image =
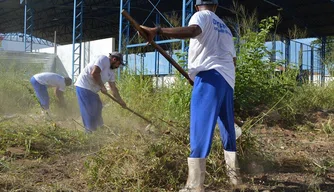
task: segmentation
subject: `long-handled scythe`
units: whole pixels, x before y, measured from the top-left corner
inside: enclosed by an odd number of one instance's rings
[[[152,123],[152,121],[151,121],[145,117],[138,113],[127,107],[124,108],[137,116],[141,118],[147,122],[151,125]],[[120,105],[121,105],[118,101],[118,100],[113,97],[113,96],[108,93],[104,93],[104,94]]]

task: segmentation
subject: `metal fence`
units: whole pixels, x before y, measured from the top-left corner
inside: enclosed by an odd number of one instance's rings
[[[299,75],[295,79],[304,83],[310,82],[315,84],[322,85],[326,82],[332,80],[322,62],[322,58],[321,49],[317,47],[312,46],[308,44],[300,42],[296,40],[292,40],[290,41],[275,41],[268,44],[267,48],[273,50],[273,55],[272,60],[281,61],[285,64],[283,69],[290,67],[295,67],[299,69]]]

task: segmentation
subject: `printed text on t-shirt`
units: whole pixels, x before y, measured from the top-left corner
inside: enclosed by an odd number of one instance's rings
[[[217,20],[213,19],[214,30],[216,30],[220,33],[225,33],[231,36],[232,36],[232,35],[227,26],[223,23],[218,22]]]

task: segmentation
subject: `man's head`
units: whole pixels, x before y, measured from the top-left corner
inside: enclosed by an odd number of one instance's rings
[[[72,79],[68,77],[63,78],[65,79],[65,82],[66,86],[70,86],[72,83]]]
[[[217,8],[218,4],[218,0],[196,0],[196,10],[198,11],[205,10],[209,10],[215,12]]]
[[[110,66],[111,69],[115,69],[119,67],[120,65],[124,65],[123,60],[123,55],[121,53],[117,52],[111,52],[113,53],[109,53]]]

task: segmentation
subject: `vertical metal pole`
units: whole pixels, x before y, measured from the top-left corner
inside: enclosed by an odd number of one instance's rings
[[[31,3],[29,0],[25,0],[24,13],[24,35],[23,40],[24,38],[24,43],[25,51],[28,52],[32,52],[33,42],[33,10],[31,7]],[[26,39],[29,38],[29,40]],[[29,35],[28,33],[29,31]]]
[[[158,76],[160,75],[159,72],[159,53],[156,49],[155,52],[155,74],[154,74],[156,77],[158,82]],[[159,13],[156,13],[156,25],[160,26],[160,17]],[[160,39],[158,35],[155,37],[155,41],[159,41]]]
[[[122,48],[122,43],[123,27],[123,18],[122,14],[123,6],[123,0],[120,0],[120,12],[119,17],[120,15],[119,26],[119,44],[118,51],[121,52]]]
[[[123,6],[123,0],[120,0],[120,11],[119,18],[120,16],[119,25],[119,42],[118,51],[121,52],[122,52],[122,43],[123,27],[123,18],[122,14]],[[118,81],[120,78],[120,69],[117,70],[118,76],[117,74]]]
[[[303,81],[303,44],[300,44],[300,48],[298,61],[299,69],[299,80],[302,85]]]
[[[321,51],[321,86],[323,86],[325,82],[325,66],[326,50],[326,42],[327,38],[326,37],[322,37],[321,40],[322,40]]]
[[[290,61],[290,47],[291,49],[290,45],[291,43],[289,38],[286,38],[285,41],[286,41],[285,44],[285,69],[283,70],[287,70],[287,66],[289,65]]]
[[[186,26],[188,23],[193,13],[193,1],[191,0],[182,0],[182,27]],[[181,44],[181,49],[182,53],[184,53],[188,51],[188,48],[184,39],[183,41],[182,39]],[[183,60],[187,63],[186,57],[184,55],[182,59]]]
[[[75,81],[77,76],[80,74],[81,70],[81,48],[83,36],[82,34],[83,32],[83,8],[84,0],[74,0],[73,9],[73,20],[72,43],[73,47],[72,54],[72,77],[73,81]]]
[[[75,57],[75,51],[76,35],[76,12],[77,8],[76,10],[77,1],[75,0],[74,0],[73,5],[73,19],[72,36],[72,47],[73,45],[72,50],[72,79],[74,83],[75,81],[75,74],[76,70]]]
[[[56,31],[54,31],[54,32],[54,54],[57,55],[57,43],[56,36],[57,38]]]
[[[130,26],[130,22],[125,20],[122,15],[122,11],[126,6],[127,10],[127,11],[130,15],[130,4],[131,0],[126,0],[125,4],[123,0],[120,0],[120,9],[119,18],[120,16],[119,25],[119,41],[118,52],[123,52],[122,48],[123,44],[123,34],[124,30],[126,30],[126,34],[125,38],[126,38],[124,42],[125,44],[124,46],[126,50],[125,49],[126,60],[125,58],[125,63],[128,63],[128,55],[127,46],[129,43]],[[122,69],[118,68],[117,72],[118,76],[117,74],[118,81],[120,78],[120,74],[121,70]],[[126,23],[125,27],[123,29],[123,24]]]
[[[56,35],[57,37],[56,32],[55,30],[54,32],[54,51],[53,64],[51,70],[52,72],[56,72],[57,66],[56,68],[57,64],[57,42]]]
[[[271,62],[275,62],[276,60],[276,41],[275,34],[271,35],[273,36],[272,43],[272,49],[271,52],[272,50],[271,57]]]
[[[182,0],[182,26],[183,28],[186,24],[186,0]],[[182,40],[181,48],[182,52],[185,52],[185,40]]]
[[[311,81],[313,84],[314,78],[313,80],[314,76],[314,47],[311,47],[311,70],[310,68],[311,72]]]
[[[188,23],[193,13],[193,1],[191,0],[182,0],[182,27],[186,26]],[[187,46],[185,40],[182,40],[181,47],[182,52],[186,52],[187,50]]]
[[[130,23],[127,19],[127,23],[126,27],[127,25],[126,32],[126,46],[129,45],[130,31]],[[128,63],[128,52],[129,54],[128,48],[126,48],[125,59],[125,63]],[[131,9],[130,5],[130,2],[132,1],[128,0],[127,5],[127,11],[129,14]],[[120,68],[119,70],[121,70]]]
[[[25,50],[26,50],[27,45],[26,47],[27,41],[26,43],[27,28],[27,0],[25,0],[24,11],[24,34],[23,38],[24,42],[24,46]]]

